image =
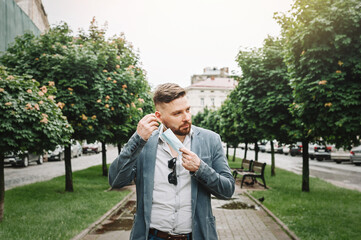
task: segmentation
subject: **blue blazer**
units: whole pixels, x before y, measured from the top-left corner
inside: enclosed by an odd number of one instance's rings
[[[235,183],[226,159],[219,135],[211,131],[194,126],[192,126],[193,132],[191,146],[191,151],[197,154],[201,161],[200,167],[197,172],[191,174],[192,232],[193,239],[198,240],[212,240],[217,238],[215,219],[212,213],[211,202],[211,194],[221,199],[230,199],[234,193]],[[151,215],[155,165],[159,132],[157,129],[146,142],[135,132],[117,158],[114,160],[109,169],[109,183],[114,188],[120,188],[129,184],[134,178],[136,184],[137,206],[133,227],[131,232],[130,239],[139,240],[144,240],[148,239],[150,220]]]

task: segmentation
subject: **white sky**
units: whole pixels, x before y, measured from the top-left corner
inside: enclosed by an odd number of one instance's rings
[[[240,49],[252,47],[260,47],[267,35],[278,36],[280,31],[280,27],[273,18],[273,12],[284,12],[290,9],[293,0],[60,0],[42,0],[46,12],[51,25],[65,20],[76,33],[79,28],[88,29],[91,19],[95,16],[99,26],[108,23],[107,35],[112,36],[124,32],[127,40],[131,42],[135,48],[139,50],[141,60],[143,67],[147,72],[147,78],[152,87],[165,82],[175,82],[183,87],[190,86],[190,77],[194,74],[202,74],[205,67],[227,67],[239,74],[240,70],[235,61],[235,57]]]

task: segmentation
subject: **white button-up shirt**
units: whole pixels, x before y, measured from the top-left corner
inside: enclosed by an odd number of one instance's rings
[[[152,205],[150,227],[172,234],[183,234],[192,232],[191,193],[191,176],[189,171],[182,166],[182,154],[178,155],[176,163],[177,178],[178,184],[176,185],[168,183],[168,176],[172,171],[172,169],[168,168],[168,161],[173,158],[169,146],[160,136],[159,139],[157,150],[154,179],[153,198]],[[189,150],[191,146],[191,137],[192,133],[192,129],[189,134],[185,138],[183,144]],[[160,128],[160,133],[163,133],[163,124]]]

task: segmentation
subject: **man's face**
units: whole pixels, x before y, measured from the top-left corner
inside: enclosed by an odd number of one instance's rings
[[[176,135],[183,136],[187,135],[190,132],[192,123],[190,110],[190,106],[186,97],[187,96],[183,96],[172,101],[168,103],[163,103],[158,105],[156,115],[166,127],[171,129]]]

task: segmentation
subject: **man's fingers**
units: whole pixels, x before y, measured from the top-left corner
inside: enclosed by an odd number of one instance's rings
[[[157,118],[153,115],[155,114],[149,114],[147,115],[143,118],[144,122],[149,123],[155,121],[157,121]]]
[[[186,154],[190,154],[193,153],[189,150],[185,148],[180,148],[179,150],[184,153]]]
[[[185,162],[183,162],[182,165],[184,168],[188,170],[187,168],[188,168]]]
[[[159,124],[156,119],[154,115],[150,114],[148,115],[147,115],[139,122],[141,126],[146,127],[144,128],[148,128],[152,126],[156,126],[159,125]]]
[[[157,126],[160,124],[157,122],[149,122],[151,123],[147,123],[146,126],[150,128],[150,127]]]
[[[145,116],[139,121],[137,128],[137,132],[144,140],[148,140],[154,130],[158,129],[159,122],[158,124],[157,119],[154,114],[149,114]]]
[[[153,134],[151,133],[159,128],[155,126],[149,129],[152,131],[150,131],[150,135]]]

